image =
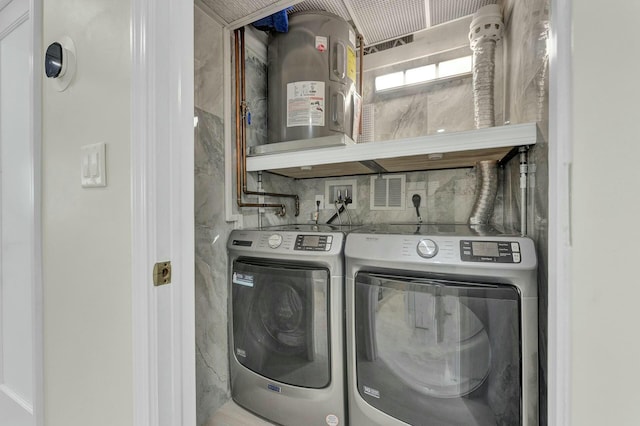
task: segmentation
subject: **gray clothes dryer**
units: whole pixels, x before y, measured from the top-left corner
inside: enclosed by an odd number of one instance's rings
[[[345,250],[348,391],[350,424],[355,426],[384,425],[458,426],[465,425],[533,426],[538,424],[537,263],[533,242],[529,238],[500,234],[490,228],[474,228],[464,225],[386,225],[379,227],[357,230],[348,235]]]
[[[232,398],[241,406],[271,421],[284,425],[309,425],[346,424],[346,400],[345,389],[343,300],[344,284],[343,251],[345,235],[338,227],[323,225],[290,225],[256,230],[234,230],[228,239],[230,293],[229,302],[229,353],[231,390]]]

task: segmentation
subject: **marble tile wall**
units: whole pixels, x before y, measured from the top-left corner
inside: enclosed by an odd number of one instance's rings
[[[195,130],[195,283],[196,374],[197,420],[198,425],[204,425],[214,412],[230,399],[228,377],[227,344],[227,271],[226,241],[232,227],[225,222],[224,195],[224,135],[222,86],[222,27],[197,7],[194,10],[195,42],[194,48],[195,88],[195,116],[198,120]]]
[[[419,210],[423,221],[433,223],[466,223],[472,208],[475,197],[476,178],[474,169],[470,168],[406,173],[406,185],[419,190],[425,190],[427,195],[424,207]],[[408,195],[405,201],[406,207],[402,210],[371,210],[370,205],[370,176],[358,176],[332,179],[330,180],[355,179],[357,186],[357,208],[349,212],[353,224],[368,224],[398,222],[416,222],[417,218],[415,210]],[[301,209],[302,223],[311,223],[311,215],[315,210],[315,195],[324,195],[326,179],[305,179],[297,181],[295,189],[301,197]],[[502,228],[502,190],[496,198],[492,222],[498,227]],[[335,212],[335,208],[328,208],[320,212],[319,223],[325,223]],[[344,214],[340,216],[344,224],[349,220],[349,215]],[[334,223],[339,223],[337,219]]]

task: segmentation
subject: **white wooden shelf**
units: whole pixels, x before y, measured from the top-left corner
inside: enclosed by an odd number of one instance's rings
[[[474,166],[477,161],[485,159],[501,160],[509,154],[514,147],[533,145],[538,141],[538,131],[536,123],[528,123],[452,133],[445,133],[413,138],[348,145],[269,154],[247,157],[247,171],[267,171],[286,176],[297,178],[340,176],[385,172],[400,172]]]

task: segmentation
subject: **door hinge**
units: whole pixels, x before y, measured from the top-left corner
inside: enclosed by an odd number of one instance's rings
[[[170,260],[165,262],[159,262],[154,265],[153,274],[153,280],[154,286],[159,286],[171,283],[171,264]]]

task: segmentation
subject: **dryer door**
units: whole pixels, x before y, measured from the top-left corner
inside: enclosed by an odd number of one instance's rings
[[[232,281],[232,321],[234,354],[239,363],[266,378],[286,384],[311,388],[327,387],[330,381],[328,303],[329,273],[327,269],[301,265],[271,263],[255,259],[241,259],[233,262]]]
[[[516,288],[511,286],[477,284],[367,273],[358,273],[355,282],[356,367],[358,392],[371,406],[409,424],[432,425],[520,425],[521,391],[519,294]]]

